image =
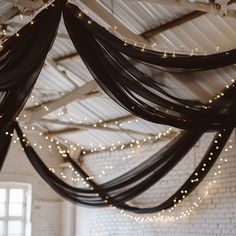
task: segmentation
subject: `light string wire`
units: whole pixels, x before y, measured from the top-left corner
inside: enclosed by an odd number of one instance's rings
[[[166,211],[171,213],[176,208],[178,204],[182,202],[180,199],[179,201],[175,203],[174,207],[170,209],[166,210],[164,210],[156,216],[156,215],[152,217],[148,216],[149,217],[136,217],[132,214],[130,214],[123,210],[120,211],[120,213],[129,218],[134,219],[137,221],[146,222],[152,222],[157,220],[164,221],[169,221],[167,220],[173,221],[174,217],[174,216],[169,216],[165,219],[163,215]],[[198,207],[200,202],[202,202],[202,198],[198,197],[196,202],[194,202],[193,206],[184,212],[183,210],[180,215],[175,217],[177,220],[191,214],[194,208]],[[219,149],[218,144],[217,146],[218,141],[217,140],[223,137],[224,133],[223,131],[223,133],[219,133],[215,139],[214,144],[215,142],[214,147],[216,150]],[[216,182],[215,178],[214,180],[208,183],[207,186],[207,191],[204,193],[206,197],[209,193],[209,188],[216,183]],[[221,165],[217,165],[218,171],[214,172],[214,176],[220,175],[221,173]],[[228,152],[231,148],[232,150],[232,141],[230,138],[229,143],[230,143],[227,148],[223,151]],[[186,194],[186,190],[182,190],[181,192],[183,195],[182,194],[183,199],[188,198],[184,196]],[[210,154],[208,158],[210,161],[211,159],[214,154],[215,153],[210,153]],[[222,162],[226,162],[229,160],[221,158],[220,161]],[[23,138],[24,140],[25,135],[24,133]],[[207,165],[203,164],[203,167]],[[202,167],[202,171],[206,171],[203,169]],[[11,136],[14,134],[10,134]],[[26,142],[26,140],[23,141]],[[104,202],[106,201],[105,199]]]
[[[224,89],[223,91],[218,93],[210,100],[209,101],[209,105],[210,107],[212,103],[224,96],[224,91],[223,93]],[[99,177],[102,177],[102,175],[105,175],[109,169],[113,170],[113,166],[111,166],[107,165],[105,169],[101,171],[101,174],[100,172]],[[233,79],[231,80],[232,84],[230,85],[227,84],[225,87],[225,91],[226,90],[230,88],[235,86],[235,80]],[[75,171],[76,172],[73,167],[72,166],[68,167],[73,171]],[[94,175],[93,175],[89,177],[92,179],[94,179]],[[76,180],[77,179],[73,178],[73,181],[76,182]],[[89,185],[85,182],[83,183],[87,186]],[[193,181],[197,181],[199,179],[197,178]],[[78,173],[74,173],[76,174]]]
[[[178,53],[191,56],[198,55],[203,55],[207,56],[208,54],[212,54],[212,52],[209,53],[205,50],[204,49],[200,49],[197,47],[192,48],[188,49],[182,44],[179,49],[178,47],[174,48],[170,48],[166,46],[158,46],[158,42],[156,42],[154,38],[151,39],[152,43],[146,42],[144,43],[127,37],[118,32],[118,26],[115,25],[105,29],[120,39],[124,42],[124,46],[126,46],[129,44],[135,47],[141,48],[141,51],[144,51],[145,49],[149,49],[164,53],[163,54],[163,57],[167,57],[167,54],[172,54],[172,57],[175,57],[176,53]],[[89,15],[89,11],[85,8],[79,13],[78,12],[78,17],[81,17],[83,13],[84,14]],[[220,52],[220,46],[217,45],[214,51],[213,52],[216,53]],[[88,24],[92,24],[92,20],[88,20]],[[72,3],[69,1],[67,1],[67,3]]]
[[[226,158],[221,157],[218,161],[216,170],[214,171],[213,180],[207,181],[204,192],[201,196],[197,196],[197,192],[191,207],[187,207],[187,209],[176,212],[178,208],[179,210],[181,209],[176,206],[183,205],[182,201],[176,203],[174,207],[167,210],[162,210],[161,212],[152,214],[148,216],[137,216],[137,214],[126,212],[128,211],[122,210],[119,211],[121,215],[130,219],[143,223],[164,222],[171,222],[177,220],[177,221],[188,216],[192,215],[195,209],[199,207],[210,194],[211,190],[214,186],[216,186],[217,181],[216,177],[221,175],[222,173],[222,165],[228,163],[228,159]],[[223,151],[229,155],[229,151],[233,149],[232,139],[229,139],[228,142],[227,147]],[[186,197],[186,198],[190,199],[190,196]],[[183,193],[184,195],[184,190]],[[117,207],[112,207],[115,208]]]
[[[66,150],[59,145],[60,143],[52,138],[45,136],[45,140],[50,140],[51,143],[56,142],[57,148],[62,156],[70,153],[70,150],[76,150],[78,149],[75,145],[71,144],[69,149]],[[82,181],[87,188],[89,186],[88,185],[83,178],[81,178],[77,171],[71,166],[69,167],[71,170],[75,175],[75,177],[72,177],[71,180],[73,182]],[[113,170],[113,166],[111,165],[104,165],[106,166],[102,169],[98,175],[100,178],[108,173],[109,170]],[[223,91],[218,93],[208,102],[209,106],[210,107],[213,102],[219,99],[224,96],[224,89]],[[141,147],[141,146],[138,140],[132,140],[134,144],[131,144],[130,148],[136,147],[137,149]],[[110,149],[110,151],[114,151],[123,150],[123,145],[121,145],[117,148],[116,146],[112,144],[112,149]],[[156,136],[154,136],[154,139],[157,139],[167,134],[171,131],[171,127],[169,130]],[[230,85],[227,84],[225,87],[225,90],[235,86],[235,80],[233,79],[231,80],[232,84]],[[152,141],[152,137],[148,137],[143,139],[144,143],[142,144],[146,144],[146,141]],[[128,154],[125,158],[123,155],[122,160],[130,159],[132,155]],[[42,145],[37,145],[37,143],[33,143],[33,146],[42,149]],[[67,178],[65,174],[61,171],[61,177],[63,178]],[[54,173],[55,173],[55,168],[53,167],[48,168]],[[92,153],[96,152],[96,148],[94,151],[93,147],[90,151]],[[93,179],[96,177],[92,175],[88,178]],[[68,144],[68,140],[64,140],[63,143]],[[30,128],[35,131],[35,129],[34,125]],[[24,126],[24,129],[26,130],[30,127]],[[49,150],[51,150],[52,146],[48,145]],[[39,135],[41,136],[44,134],[41,132],[39,132]],[[131,150],[131,153],[133,154],[136,152],[133,150]],[[119,123],[115,121],[114,124],[116,125]],[[30,98],[34,99],[34,95]],[[84,149],[83,146],[79,148],[83,149],[82,150]],[[14,143],[18,140],[14,140],[13,143]],[[89,120],[86,116],[86,120]],[[19,121],[19,118],[15,119]],[[105,149],[102,146],[101,149]],[[137,118],[135,121],[138,122]],[[79,146],[78,142],[77,146]],[[99,124],[101,121],[100,119]]]
[[[208,103],[210,103],[215,102],[213,101],[220,99],[223,95],[224,97],[224,93],[223,92],[217,95],[211,100],[214,100]],[[214,142],[216,146],[215,145],[215,149],[219,149],[218,145],[217,147],[218,140],[217,142],[217,138],[221,138],[222,136],[222,134],[219,134],[215,140]],[[192,179],[191,182],[197,182],[199,181],[198,177],[198,173],[196,172],[195,174],[196,178]],[[182,197],[184,200],[185,198],[185,196],[186,190],[182,190],[181,193],[183,194]],[[203,164],[202,167],[201,171],[205,172],[206,164]],[[226,85],[226,89],[230,88],[231,86],[233,87],[235,86],[234,83],[230,86]],[[211,161],[213,153],[210,153],[210,156],[208,158],[209,161]],[[172,208],[167,211],[171,212],[174,209],[173,206]],[[175,207],[178,205],[176,204],[181,202],[181,200],[180,200],[174,205]],[[190,208],[187,212],[188,213],[192,211]],[[197,203],[194,204],[197,208],[198,204]],[[230,150],[232,147],[232,145],[230,145],[229,148]],[[125,213],[125,215],[130,216],[128,213]],[[226,148],[225,150],[227,153],[228,149],[228,148]],[[220,172],[222,171],[218,170],[218,174],[220,174]],[[200,202],[201,202],[201,198],[198,198]],[[125,210],[121,210],[121,213],[125,212],[123,211]],[[215,173],[214,172],[215,176],[217,175],[216,171]],[[214,179],[213,183],[217,182]],[[218,165],[218,168],[220,168],[220,165]],[[212,183],[209,183],[209,185],[212,185]],[[227,161],[227,159],[224,160]],[[166,210],[162,211],[165,212],[165,211]],[[141,219],[143,219],[142,217]],[[231,143],[231,140],[230,141]],[[221,160],[222,162],[222,159]]]
[[[32,25],[34,25],[34,20],[35,16],[41,12],[42,11],[46,9],[50,6],[54,7],[54,1],[56,0],[50,0],[45,3],[38,9],[34,10],[35,11],[31,14],[24,17],[22,10],[17,16],[19,16],[22,21],[24,21],[24,18],[29,18],[26,23],[22,26],[22,24],[18,22],[16,28],[18,28],[16,32],[12,35],[9,36],[11,37],[13,37],[15,35],[16,37],[20,37],[20,35],[18,31],[26,25],[30,23]],[[2,33],[3,37],[0,40],[0,52],[2,48],[3,50],[3,46],[2,44],[9,39],[9,37],[7,34],[6,29],[2,29]]]
[[[101,151],[110,151],[112,152],[116,150],[122,150],[125,148],[126,144],[122,144],[120,140],[116,141],[113,141],[110,145],[106,146],[100,143],[97,148],[93,146],[96,146],[92,143],[88,144],[92,147],[90,148],[85,148],[82,144],[78,142],[75,144],[69,144],[69,140],[61,138],[60,142],[64,143],[64,144],[69,146],[70,148],[76,151],[78,147],[82,150],[82,154],[85,155],[91,153],[95,153]],[[144,133],[144,138],[140,139],[131,138],[130,148],[131,147],[137,146],[137,148],[140,148],[142,142],[147,143],[161,139],[166,137],[173,132],[174,133],[178,131],[174,131],[174,129],[170,127],[170,128],[166,129],[165,131],[150,135],[146,136]],[[101,119],[99,121],[95,122],[91,122],[87,116],[83,120],[87,122],[84,124],[91,124],[95,127],[98,127],[102,125],[103,128],[108,128],[108,132],[109,130],[109,126],[113,126],[114,125],[119,127],[123,127],[125,125],[123,124],[128,125],[128,126],[139,122],[138,118],[127,120],[123,122],[118,120],[113,122],[113,123],[106,124],[106,121],[105,121]],[[56,113],[58,117],[62,117],[63,115],[67,115],[68,117],[68,114],[64,112],[62,107],[62,111]],[[40,107],[39,102],[35,100],[35,95],[31,95],[31,100]],[[34,125],[30,128],[30,127],[26,125],[22,126],[25,130],[30,129],[35,129]],[[22,117],[23,117],[22,122],[24,122],[24,118],[26,118],[28,114],[23,114]],[[48,108],[45,108],[45,105],[42,104],[42,108],[48,111]],[[74,121],[74,118],[70,117],[67,118],[71,121]],[[77,124],[81,124],[84,122],[80,119]],[[20,120],[19,116],[16,120],[18,121]],[[52,139],[54,138],[50,138],[47,134],[48,139]]]
[[[53,149],[53,145],[55,146],[57,150],[59,155],[63,158],[67,156],[67,154],[71,154],[71,150],[77,150],[75,146],[70,145],[70,149],[65,149],[65,147],[58,141],[54,139],[47,136],[43,136],[43,134],[41,131],[37,131],[35,126],[30,127],[28,126],[24,126],[25,131],[34,131],[34,133],[43,138],[45,138],[43,139],[49,143],[43,147],[43,145],[42,144],[38,144],[36,141],[32,142],[32,146],[39,149],[40,150],[47,148],[51,152]],[[159,137],[153,140],[149,137],[144,138],[145,141],[143,143],[139,143],[139,141],[134,141],[134,144],[133,144],[129,147],[127,151],[129,153],[122,155],[121,160],[121,161],[125,162],[130,159],[135,158],[135,153],[144,146],[151,143],[158,141],[158,139],[169,134],[171,131],[171,127],[164,132],[163,133],[159,133],[157,137]],[[104,168],[97,174],[99,178],[101,178],[105,175],[107,175],[109,171],[113,171],[114,167],[113,165],[104,163]],[[72,182],[76,182],[81,180],[80,176],[76,170],[75,170],[70,164],[69,169],[74,173],[75,177],[72,177],[71,180]],[[123,150],[123,145],[122,145],[118,148],[116,148],[109,152]],[[56,173],[56,168],[52,166],[48,169],[54,173]],[[13,144],[17,144],[19,142],[19,138],[17,137],[13,140]],[[61,172],[60,173],[62,178],[67,178],[63,171]],[[92,175],[88,178],[94,179],[96,175]],[[9,135],[9,131],[4,134]],[[82,179],[83,183],[84,181],[82,177]],[[87,186],[86,182],[85,185],[86,186]]]
[[[212,98],[208,100],[208,104],[205,104],[207,105],[203,107],[206,109],[210,109],[213,102],[219,99],[224,96],[224,91],[230,88],[235,86],[235,79],[231,79],[231,84],[226,84],[224,89],[220,92],[216,93],[216,95]],[[47,111],[49,110],[48,107],[43,104],[42,105],[37,101],[35,101],[35,96],[33,95],[32,94],[31,98],[34,103],[38,106],[43,108]],[[99,149],[104,150],[108,150],[101,143],[98,148],[92,148],[86,151],[93,153],[99,150]],[[164,136],[169,133],[167,131],[162,133],[153,136],[154,137],[148,136],[147,138],[148,140],[157,139],[159,138],[160,134],[162,135],[160,136]],[[108,126],[105,121],[104,121],[100,119],[98,122],[92,123],[95,127],[100,125],[102,123],[104,128],[108,127]],[[76,146],[79,146],[83,151],[84,147],[80,145],[80,143],[75,144],[77,145],[71,144],[70,147],[76,150]],[[112,151],[118,149],[120,149],[113,143],[109,146],[113,147],[109,150]],[[121,128],[124,122],[115,121],[114,120],[114,125],[119,125]],[[62,111],[57,113],[58,116],[66,115],[64,111]],[[127,124],[131,124],[133,121],[128,119]],[[66,144],[68,144],[68,140],[63,140],[62,142]],[[133,138],[132,142],[135,143],[140,140],[134,140]],[[69,120],[71,121],[75,120],[71,117],[69,117]],[[85,117],[84,120],[88,122],[88,117]],[[86,153],[88,152],[84,151],[82,153],[83,155],[88,154]],[[23,114],[23,118],[25,118],[28,116],[25,114]],[[82,120],[79,120],[78,124],[82,124]],[[15,121],[19,121],[19,117],[17,117]],[[135,119],[135,123],[136,122],[140,121],[137,119]],[[146,138],[142,139],[145,143],[146,139]],[[120,142],[118,139],[117,144],[120,144]],[[27,129],[27,126],[24,126],[25,129]],[[122,145],[120,145],[121,149],[122,151]],[[93,147],[93,144],[89,145]],[[171,128],[168,130],[171,131]],[[113,125],[113,124],[109,124],[109,125]]]

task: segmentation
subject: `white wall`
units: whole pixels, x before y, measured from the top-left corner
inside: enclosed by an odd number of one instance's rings
[[[47,185],[36,172],[31,165],[27,159],[18,141],[17,145],[12,143],[6,161],[0,174],[0,181],[10,181],[28,183],[32,185],[32,236],[61,236],[61,229],[60,225],[62,221],[61,217],[62,207],[62,199],[50,189]],[[44,148],[39,152],[41,157],[48,163],[50,167],[58,166],[61,161],[59,156],[55,155],[56,151],[54,148],[50,153],[48,147],[49,143],[42,139],[37,135],[30,135],[30,140],[37,143],[39,145],[41,144]],[[40,150],[37,147],[36,150]]]
[[[206,188],[206,184],[214,178],[218,182],[212,187],[208,196],[203,198],[203,202],[198,207],[194,209],[191,215],[177,221],[167,222],[137,222],[122,215],[118,210],[110,208],[101,209],[82,207],[77,207],[75,216],[74,213],[74,206],[67,202],[63,202],[62,199],[49,188],[31,166],[26,157],[19,144],[12,144],[9,154],[0,176],[0,181],[18,181],[32,184],[33,199],[32,212],[32,236],[39,236],[43,235],[50,236],[108,236],[106,235],[152,236],[156,235],[161,236],[196,236],[200,235],[213,236],[231,236],[236,235],[236,160],[235,153],[236,149],[234,136],[232,136],[233,144],[233,149],[229,152],[224,152],[220,157],[229,161],[221,166],[222,175],[214,177],[219,161],[203,183],[180,205],[176,209],[175,214],[178,215],[188,207],[193,206],[198,196],[202,196]],[[192,171],[199,161],[199,159],[210,141],[211,136],[207,134],[177,167],[156,185],[139,197],[135,199],[135,204],[146,206],[150,206],[162,201],[180,185]],[[130,169],[147,158],[165,143],[161,143],[151,146],[147,146],[141,150],[134,156],[125,160],[121,160],[123,156],[127,156],[130,152],[117,154],[117,152],[104,155],[91,155],[84,158],[84,166],[91,173],[97,173],[96,178],[100,183],[112,178]],[[41,157],[47,162],[49,167],[59,166],[61,159],[55,155],[56,150],[49,152],[48,148],[45,148],[39,152]],[[43,143],[43,148],[49,144],[37,136],[32,139],[39,143]],[[70,170],[66,170],[67,176],[71,175]],[[73,231],[76,223],[76,233]],[[106,167],[113,166],[112,170]],[[61,171],[58,167],[55,171]]]
[[[201,235],[210,236],[231,236],[236,235],[236,156],[235,137],[233,133],[232,137],[233,147],[230,151],[221,153],[222,160],[217,162],[204,181],[182,204],[178,205],[175,211],[175,216],[178,216],[183,211],[192,206],[199,196],[204,200],[193,210],[192,214],[181,219],[167,222],[137,222],[122,215],[118,210],[110,208],[99,209],[82,207],[78,207],[76,212],[77,216],[76,227],[77,236],[106,236],[110,235],[147,236],[196,236]],[[205,135],[197,145],[177,167],[157,184],[139,197],[135,199],[135,204],[146,206],[151,206],[160,202],[166,198],[178,188],[194,169],[211,139],[212,135]],[[123,154],[119,155],[115,153],[107,155],[90,155],[84,158],[84,166],[92,173],[101,173],[101,170],[105,170],[107,174],[99,178],[99,182],[103,182],[131,168],[137,162],[143,161],[146,158],[141,151],[139,157],[131,158],[127,161],[122,161]],[[215,185],[210,188],[209,194],[205,197],[206,188],[207,184],[214,179],[216,179]],[[145,148],[151,155],[158,147],[158,145],[154,145],[150,148]],[[219,170],[217,165],[221,165],[220,169],[222,174],[214,177],[214,173]],[[105,166],[113,165],[113,169],[108,171]],[[223,162],[226,157],[228,162]]]

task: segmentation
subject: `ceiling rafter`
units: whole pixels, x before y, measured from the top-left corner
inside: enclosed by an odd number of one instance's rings
[[[74,52],[69,54],[68,54],[54,59],[55,62],[57,63],[61,63],[66,61],[69,60],[75,59],[76,57],[80,57],[78,53],[79,52]]]
[[[34,1],[28,0],[5,0],[7,1],[13,5],[13,6],[8,12],[1,16],[0,17],[0,25],[5,24],[9,20],[20,14],[27,16],[33,15],[34,13],[42,7],[43,7],[46,1],[45,2],[41,0]]]
[[[61,97],[50,102],[45,106],[41,107],[37,110],[33,111],[24,111],[24,115],[23,115],[25,118],[20,117],[23,122],[28,123],[36,122],[40,120],[41,118],[65,105],[83,97],[84,96],[97,88],[97,84],[94,80],[89,82],[88,82],[82,86],[75,89]]]
[[[44,133],[45,136],[54,137],[59,135],[72,133],[76,132],[77,133],[86,130],[90,129],[91,130],[97,130],[110,132],[123,133],[136,135],[149,136],[154,136],[154,134],[152,133],[148,133],[120,127],[115,128],[102,125],[98,124],[86,124],[70,122],[65,122],[57,120],[50,120],[53,124],[62,124],[67,126],[69,127],[57,130],[51,130],[47,132]],[[49,123],[49,120],[48,120],[44,119],[43,122]]]
[[[155,134],[157,135],[153,137],[147,137],[143,139],[137,140],[121,145],[118,146],[120,147],[111,146],[96,148],[96,151],[93,150],[91,153],[91,150],[85,149],[82,150],[81,154],[83,157],[87,157],[83,155],[93,153],[101,153],[110,151],[123,150],[133,148],[138,148],[138,146],[140,146],[158,142],[168,141],[172,139],[178,135],[180,133],[172,129],[172,131],[165,133],[160,136],[159,134]]]
[[[131,121],[135,119],[137,119],[137,117],[132,115],[125,115],[127,116],[123,116],[113,119],[105,120],[101,122],[97,123],[96,122],[96,126],[104,127],[104,126],[106,127],[110,125],[118,125],[122,123]],[[76,126],[80,124],[80,123],[69,122],[56,119],[48,119],[44,118],[40,120],[40,122],[44,122],[54,124],[63,125]],[[95,123],[91,124],[94,126]]]
[[[158,26],[146,31],[139,36],[141,36],[148,40],[151,38],[155,37],[156,35],[161,33],[165,31],[181,25],[192,20],[204,15],[208,13],[200,11],[195,10],[195,11],[189,13],[179,17],[180,18],[175,19]],[[236,3],[236,0],[231,0],[229,3],[229,5]]]
[[[59,134],[57,133],[64,134],[62,133],[75,132],[80,132],[86,129],[93,129],[109,131],[118,132],[125,132],[125,129],[120,129],[108,127],[108,126],[113,125],[117,125],[121,124],[125,122],[129,122],[135,119],[137,119],[137,117],[132,115],[125,115],[127,116],[123,116],[113,119],[106,120],[98,123],[84,124],[72,122],[69,122],[56,119],[48,119],[44,118],[39,121],[44,123],[68,126],[68,130],[64,130],[56,131],[58,136]],[[149,134],[142,132],[126,129],[127,133],[131,134],[146,135],[154,135],[150,133]],[[49,132],[45,132],[45,135],[53,134],[53,136],[57,135],[50,132],[52,131],[47,131]]]
[[[205,12],[195,11],[193,11],[178,18],[161,25],[153,28],[149,30],[148,30],[141,34],[141,36],[148,40],[151,38],[155,37],[156,35],[161,33],[167,30],[169,30],[175,27],[185,23],[201,16],[206,14]]]
[[[118,117],[104,121],[101,122],[100,125],[105,125],[103,124],[110,125],[118,124],[131,121],[135,119],[137,119],[137,117],[133,115],[129,114],[129,115]]]
[[[121,35],[129,39],[130,39],[143,43],[147,43],[145,39],[144,38],[137,35],[133,32],[125,25],[118,19],[111,14],[109,10],[104,7],[104,5],[103,5],[97,1],[91,0],[80,0],[80,1],[100,18],[106,22],[111,26],[114,28],[115,26],[116,28],[116,32]]]
[[[81,0],[87,7],[105,21],[110,23],[112,27],[117,26],[117,32],[118,32],[128,38],[130,38],[146,43],[146,39],[150,39],[155,35],[153,34],[150,35],[150,32],[145,32],[149,36],[145,36],[145,33],[139,36],[136,35],[131,31],[109,12],[109,10],[105,9],[102,5],[97,2],[90,0]],[[181,19],[176,19],[176,20],[173,24],[173,21],[165,24],[164,26],[159,26],[159,31],[157,32],[162,32],[167,29],[175,27],[178,23],[178,25],[185,23],[187,21],[205,14],[205,12],[195,12],[197,11],[190,13],[186,16],[186,15],[181,17]],[[78,53],[72,53],[74,54],[63,56],[65,57],[59,58],[54,60],[55,66],[56,68],[57,63],[62,61],[65,60],[79,56]],[[32,114],[34,118],[33,121],[37,121],[45,115],[52,111],[50,108],[49,111],[45,112],[45,109],[41,109],[41,114],[36,118],[36,114],[39,114],[39,111],[33,112]],[[194,90],[196,93],[196,86],[194,87],[190,84],[186,86],[189,87],[187,88]],[[199,96],[199,97],[203,97],[200,89]],[[60,104],[61,106],[65,105],[63,100],[62,98],[63,103],[62,101]],[[55,102],[57,103],[57,99]],[[235,1],[230,1],[233,2]]]

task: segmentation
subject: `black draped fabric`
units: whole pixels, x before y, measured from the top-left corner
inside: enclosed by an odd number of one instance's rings
[[[61,7],[59,3],[55,3],[54,7],[50,6],[37,15],[32,22],[23,27],[21,30],[2,45],[2,50],[0,53],[0,91],[6,91],[6,95],[0,105],[0,113],[2,117],[0,120],[0,136],[6,131],[21,110],[27,99],[36,81],[44,63],[46,57],[54,41],[57,32],[57,28],[60,20],[61,12]]]
[[[114,50],[122,53],[132,58],[155,65],[156,65],[168,68],[177,68],[201,70],[206,70],[218,68],[230,65],[236,63],[236,49],[228,50],[230,51],[215,54],[207,55],[194,55],[194,56],[179,54],[175,53],[173,57],[173,53],[166,53],[166,56],[164,58],[163,52],[152,51],[147,49],[143,50],[143,47],[138,47],[123,41],[118,38],[105,29],[90,18],[86,14],[73,4],[67,3],[65,7],[70,11],[71,18],[73,14],[90,33],[100,41],[106,43],[110,48]],[[68,15],[64,18],[67,20]]]
[[[115,179],[105,184],[101,185],[104,191],[112,191],[120,189],[128,186],[134,183],[139,180],[141,180],[145,177],[149,177],[152,172],[156,173],[158,167],[163,167],[163,166],[167,167],[166,163],[167,161],[169,166],[174,165],[170,161],[170,157],[174,163],[176,158],[180,160],[182,158],[177,156],[179,155],[183,157],[184,155],[198,139],[200,137],[200,133],[187,133],[180,135],[163,149],[141,164],[135,168],[125,175],[120,176],[120,178]],[[25,148],[26,154],[33,165],[39,173],[45,172],[45,170],[50,177],[51,173],[42,162],[37,154],[30,145],[25,137],[23,142],[22,140],[23,134],[16,122],[15,127],[18,134],[19,138],[21,138],[22,144]],[[90,194],[95,192],[94,190],[78,189],[77,188],[78,192]],[[182,148],[180,144],[184,141],[187,144]],[[168,172],[168,170],[161,169],[159,174],[163,174],[163,171]]]
[[[129,206],[131,205],[124,203],[114,204],[117,208],[136,213],[140,214],[153,213],[167,209],[173,207],[187,197],[198,185],[202,181],[216,161],[218,157],[223,149],[228,139],[232,132],[232,128],[227,130],[223,130],[217,133],[208,149],[205,153],[201,161],[191,175],[179,189],[167,199],[159,205],[152,207],[145,208],[139,207]],[[103,189],[100,185],[96,185],[94,181],[90,179],[86,172],[82,170],[74,160],[68,157],[68,160],[72,165],[85,180],[91,186],[98,191],[100,196],[105,200],[107,200],[107,203],[111,203],[111,197],[108,192],[104,193]],[[140,187],[147,187],[141,184]]]
[[[86,14],[79,17],[77,13],[81,11],[73,5],[67,4],[63,9],[64,20],[66,27],[74,45],[82,59],[94,78],[107,94],[115,101],[130,112],[144,119],[155,123],[164,124],[187,130],[198,130],[207,131],[218,130],[227,127],[235,126],[236,118],[234,113],[224,107],[230,107],[232,100],[224,100],[229,104],[218,105],[205,105],[198,102],[189,101],[175,97],[167,92],[154,80],[153,80],[134,66],[122,55],[118,49],[111,46],[113,41],[109,43],[105,40],[101,40],[89,27],[99,26],[94,22],[88,24]],[[187,59],[192,61],[192,57]],[[236,94],[234,89],[232,93]]]
[[[0,86],[1,90],[9,90],[29,80],[34,80],[28,76],[35,71],[37,75],[37,68],[42,65],[46,57],[54,42],[61,15],[61,6],[58,0],[54,5],[51,5],[47,8],[39,13],[31,22],[26,25],[8,40],[2,44],[2,48],[0,52]]]
[[[0,53],[0,91],[6,91],[6,95],[0,105],[0,152],[2,156],[0,163],[1,169],[11,140],[11,135],[4,136],[6,131],[10,133],[15,129],[28,159],[39,174],[58,194],[74,203],[79,203],[89,206],[105,206],[112,205],[128,211],[142,214],[156,212],[172,207],[185,198],[195,189],[209,171],[220,154],[236,123],[235,102],[236,89],[234,85],[225,91],[223,97],[211,105],[195,101],[180,98],[166,91],[164,87],[160,82],[153,80],[130,63],[127,57],[146,63],[158,66],[170,72],[178,72],[171,69],[177,69],[181,72],[189,72],[218,68],[233,64],[236,60],[236,50],[207,56],[189,56],[176,54],[174,58],[169,53],[164,58],[162,53],[146,50],[130,45],[126,45],[119,39],[91,20],[76,7],[61,0],[40,13],[34,20],[23,28],[20,32],[5,43]],[[145,161],[128,172],[112,180],[102,184],[98,184],[90,179],[85,171],[72,159],[68,155],[65,157],[89,184],[90,188],[77,188],[68,184],[51,172],[32,147],[29,141],[23,134],[18,124],[14,121],[25,103],[32,89],[41,70],[48,52],[53,44],[61,14],[61,7],[62,3],[65,24],[69,34],[76,48],[87,67],[95,79],[108,95],[115,101],[130,112],[145,119],[156,123],[174,126],[188,131],[183,132],[163,148]],[[156,206],[145,208],[132,206],[126,203],[150,188],[177,165],[206,131],[217,131],[216,135],[204,155],[201,161],[191,175],[168,199]]]
[[[13,131],[14,130],[13,125],[11,128],[10,126],[9,132],[6,133],[6,136],[4,136],[0,137],[0,156],[1,154],[0,163],[0,172],[2,168],[6,157],[11,143]]]
[[[49,6],[48,9],[44,10],[35,17],[33,21],[25,26],[16,34],[3,44],[0,53],[0,91],[6,92],[6,95],[0,105],[0,112],[1,116],[0,121],[0,141],[1,139],[0,146],[3,155],[7,149],[7,140],[5,140],[5,133],[12,125],[12,123],[19,114],[28,98],[35,83],[44,64],[47,55],[54,41],[61,15],[61,6],[58,2],[53,6]],[[4,155],[1,156],[1,164],[3,164],[4,159]]]
[[[198,185],[209,171],[217,159],[225,145],[233,129],[225,129],[217,133],[198,166],[191,175],[179,189],[166,200],[157,206],[146,208],[140,208],[131,206],[126,203],[145,191],[152,186],[173,168],[178,162],[176,158],[180,160],[194,145],[201,135],[201,133],[195,133],[187,132],[182,134],[165,147],[143,163],[129,172],[107,183],[99,185],[92,181],[83,169],[72,159],[68,156],[66,156],[66,160],[70,162],[74,168],[89,184],[92,189],[77,188],[67,184],[48,169],[34,150],[27,139],[23,134],[18,124],[15,122],[15,128],[20,139],[23,148],[29,160],[40,175],[58,194],[74,203],[78,203],[90,206],[103,206],[112,205],[128,211],[143,214],[157,212],[172,207],[177,203],[187,197]],[[179,141],[182,141],[186,138],[186,142],[182,142],[181,146]],[[197,174],[197,182],[196,179],[196,172]]]

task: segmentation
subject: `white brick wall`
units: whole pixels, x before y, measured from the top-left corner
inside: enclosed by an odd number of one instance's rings
[[[216,185],[211,189],[208,197],[204,199],[200,206],[194,210],[192,215],[178,221],[168,222],[143,223],[135,221],[121,215],[119,211],[111,208],[103,208],[103,209],[80,207],[76,207],[76,214],[74,214],[74,206],[67,202],[63,202],[62,199],[49,188],[31,166],[21,149],[19,144],[12,144],[11,148],[1,174],[0,175],[0,181],[18,181],[32,184],[33,199],[32,212],[32,236],[39,236],[43,235],[50,236],[105,236],[109,235],[152,236],[156,235],[161,236],[196,236],[200,235],[213,236],[231,236],[236,235],[236,164],[235,149],[236,151],[234,136],[232,136],[233,144],[233,150],[227,153],[225,152],[220,156],[229,160],[221,167],[222,175],[216,177],[217,181]],[[150,206],[162,201],[180,185],[192,171],[199,161],[199,159],[210,141],[211,135],[206,135],[179,165],[155,186],[135,199],[135,203],[146,206]],[[140,154],[122,161],[122,156],[126,156],[130,153],[126,151],[126,155],[116,152],[104,155],[95,155],[87,156],[84,161],[84,166],[91,174],[95,173],[100,183],[113,178],[130,169],[147,158],[159,148],[165,144],[163,142],[152,146],[147,146],[137,152]],[[206,184],[213,178],[217,163],[214,168],[209,174],[207,178],[188,199],[176,208],[177,215],[187,207],[191,206],[198,196],[205,191]],[[50,152],[46,148],[39,152],[41,157],[52,167],[59,166],[61,159],[56,157],[56,151]],[[48,144],[37,136],[32,138],[38,143],[43,143],[44,148]],[[99,177],[103,170],[107,173],[101,177]],[[113,166],[112,170],[106,167]],[[69,170],[67,170],[67,175],[70,175]],[[76,234],[73,228],[76,227]],[[61,171],[58,167],[56,171]]]
[[[58,236],[62,235],[60,226],[62,219],[61,220],[62,203],[62,199],[50,189],[36,172],[31,165],[23,152],[19,143],[11,145],[6,161],[0,174],[0,181],[10,181],[28,183],[32,185],[32,236]],[[55,155],[56,149],[49,153],[49,149],[46,147],[50,144],[45,141],[41,139],[38,135],[29,135],[32,142],[36,142],[46,148],[40,150],[40,156],[44,159],[46,163],[49,163],[49,166],[59,166],[60,158]]]
[[[76,228],[77,236],[112,236],[116,235],[141,236],[197,236],[203,235],[208,236],[231,236],[236,235],[236,157],[235,137],[233,133],[232,138],[233,144],[233,149],[229,152],[222,152],[221,158],[227,158],[228,162],[223,164],[221,168],[222,175],[214,177],[214,173],[217,169],[218,161],[215,165],[213,169],[195,191],[180,205],[176,209],[176,215],[180,214],[187,206],[192,206],[194,201],[206,191],[206,186],[211,180],[216,179],[216,185],[212,187],[208,196],[204,198],[203,202],[193,211],[192,215],[188,216],[177,221],[167,222],[143,223],[132,220],[120,214],[118,210],[107,208],[100,209],[81,207],[77,207],[76,212]],[[172,171],[157,184],[139,197],[135,199],[135,203],[145,206],[151,206],[163,200],[176,190],[192,171],[199,161],[207,146],[211,140],[212,135],[209,134],[204,136],[192,151]],[[112,178],[117,175],[134,167],[135,163],[139,163],[145,159],[158,148],[160,145],[153,145],[149,150],[149,155],[144,156],[140,149],[140,155],[133,159],[131,158],[127,161],[122,161],[123,152],[118,155],[116,153],[101,155],[90,155],[84,158],[84,166],[91,174],[99,173],[103,170],[108,173],[101,177],[97,176],[100,183]],[[112,170],[105,169],[110,165],[114,166]],[[145,150],[149,149],[146,146]]]

